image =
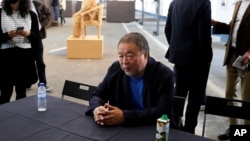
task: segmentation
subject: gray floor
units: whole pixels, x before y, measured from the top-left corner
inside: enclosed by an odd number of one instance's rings
[[[159,36],[153,36],[152,32],[153,33],[156,29],[156,23],[154,18],[148,19],[145,20],[143,26],[137,22],[123,23],[107,23],[105,20],[103,21],[102,32],[104,39],[104,53],[102,59],[67,59],[66,55],[67,51],[66,49],[67,39],[71,34],[72,26],[71,18],[66,18],[66,24],[55,27],[51,27],[47,29],[47,38],[43,40],[44,46],[44,58],[47,66],[46,68],[48,85],[52,86],[55,89],[49,93],[51,96],[60,97],[65,79],[81,82],[87,83],[93,85],[98,85],[103,78],[106,73],[107,69],[112,62],[118,59],[118,56],[116,50],[118,41],[122,36],[128,32],[132,32],[134,31],[139,32],[146,36],[149,42],[151,51],[151,55],[168,66],[172,68],[174,64],[170,64],[164,57],[167,47],[167,42],[163,33],[164,29],[165,21],[161,21],[160,24]],[[225,130],[228,124],[228,120],[225,118],[217,117],[213,116],[209,116],[207,122],[206,127],[206,137],[217,140],[217,134]],[[207,90],[209,95],[213,95],[222,96],[224,85],[223,83],[221,87],[215,87],[215,83],[209,84]],[[201,110],[199,117],[199,123],[196,129],[196,134],[200,136],[202,131],[203,117],[203,113]],[[214,48],[220,48],[224,45],[217,38],[213,38],[213,44]],[[33,85],[28,91],[28,96],[36,94],[37,89],[37,85]],[[87,28],[87,34],[95,34],[97,33],[96,29],[91,27],[92,28]],[[215,77],[211,73],[209,83],[216,81],[219,77]],[[11,99],[14,100],[15,96],[14,94]],[[74,100],[77,102],[82,102],[80,101]],[[219,78],[220,80],[225,78]]]

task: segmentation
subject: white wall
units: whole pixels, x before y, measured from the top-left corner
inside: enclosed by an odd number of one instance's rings
[[[238,0],[210,0],[211,2],[212,14],[212,18],[216,20],[228,23],[230,20],[231,19],[235,4],[235,2]],[[153,0],[144,0],[144,10],[146,13],[155,14],[156,14],[156,10],[157,2],[156,2]],[[169,5],[172,0],[160,0],[160,16],[166,17],[167,15]],[[139,11],[141,11],[142,7],[142,1],[140,0],[136,0],[135,5],[135,9]],[[225,3],[225,5],[222,5],[222,3]]]
[[[147,13],[157,14],[156,13],[157,2],[153,0],[144,0],[144,11]],[[160,12],[159,12],[161,16],[167,16],[167,15],[169,4],[172,1],[170,0],[160,0]],[[135,3],[135,9],[139,11],[141,11],[142,7],[142,1],[140,0],[136,0]]]
[[[212,12],[212,18],[216,20],[224,22],[229,23],[232,17],[232,16],[234,9],[236,0],[211,0]],[[225,5],[222,5],[223,1]]]

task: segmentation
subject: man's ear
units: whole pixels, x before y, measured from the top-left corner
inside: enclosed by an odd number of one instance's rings
[[[150,53],[146,52],[144,53],[143,54],[145,59],[148,58],[149,58],[149,54]]]

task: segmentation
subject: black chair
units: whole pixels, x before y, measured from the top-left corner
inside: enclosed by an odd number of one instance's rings
[[[183,97],[178,96],[174,96],[173,107],[174,113],[174,117],[178,126],[181,127],[182,127],[182,120],[183,112],[185,104],[185,98]]]
[[[88,101],[91,95],[96,89],[98,87],[90,85],[76,82],[71,81],[67,80],[65,80],[65,81],[62,93],[62,100],[64,97],[64,95],[80,99]]]
[[[249,113],[250,105],[250,101],[244,101],[240,100],[223,98],[210,96],[207,96],[206,98],[206,102],[204,114],[204,118],[202,136],[204,136],[205,131],[206,117],[208,114],[213,115],[228,117],[235,118],[243,119],[247,119],[250,120],[250,111]],[[233,103],[237,103],[237,105],[232,105],[232,101]]]

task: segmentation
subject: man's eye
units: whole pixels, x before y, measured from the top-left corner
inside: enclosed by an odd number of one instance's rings
[[[127,55],[128,58],[132,58],[134,56],[132,55]]]

